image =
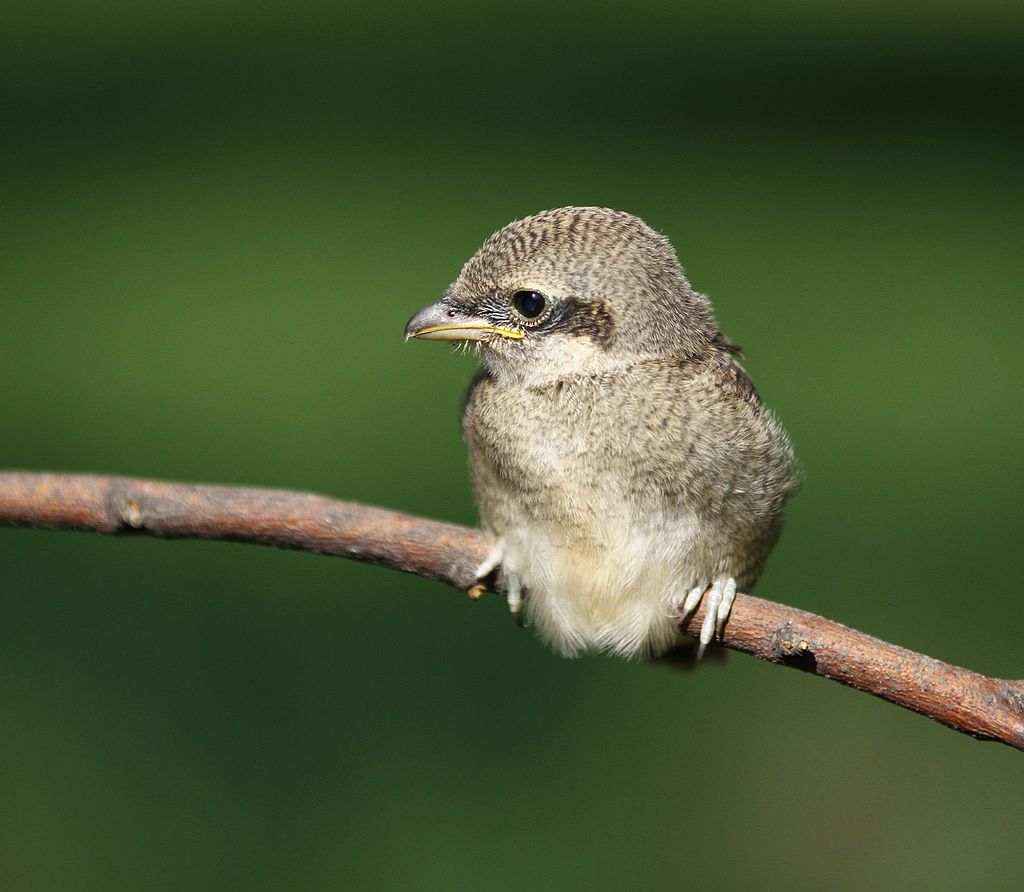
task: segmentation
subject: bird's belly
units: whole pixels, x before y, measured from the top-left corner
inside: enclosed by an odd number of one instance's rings
[[[505,532],[505,566],[520,577],[526,592],[526,614],[540,636],[565,656],[593,650],[611,652],[629,658],[641,658],[663,653],[679,638],[670,607],[699,574],[693,563],[697,525],[691,517],[645,518],[643,523],[613,517],[604,519],[600,536],[582,536],[528,522]]]

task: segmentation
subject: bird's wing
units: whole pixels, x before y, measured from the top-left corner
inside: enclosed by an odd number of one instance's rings
[[[743,357],[743,347],[726,335],[720,332],[716,332],[714,340],[716,344],[724,349],[729,353],[735,356]]]

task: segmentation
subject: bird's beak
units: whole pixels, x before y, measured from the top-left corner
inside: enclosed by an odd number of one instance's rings
[[[405,329],[405,341],[411,337],[420,339],[444,341],[486,341],[498,337],[522,339],[524,334],[513,329],[493,325],[484,319],[466,314],[454,308],[443,299],[424,308],[409,320]]]

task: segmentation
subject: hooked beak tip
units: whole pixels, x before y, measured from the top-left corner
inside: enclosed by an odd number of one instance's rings
[[[489,341],[497,337],[519,340],[524,337],[523,333],[501,325],[495,325],[486,319],[455,310],[442,299],[418,312],[406,325],[404,336],[405,343],[411,338],[427,340],[450,341]]]

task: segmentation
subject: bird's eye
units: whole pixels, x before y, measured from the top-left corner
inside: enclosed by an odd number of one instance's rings
[[[518,291],[513,296],[512,303],[517,312],[527,319],[535,319],[544,311],[546,304],[546,300],[544,296],[538,292],[534,291]]]

